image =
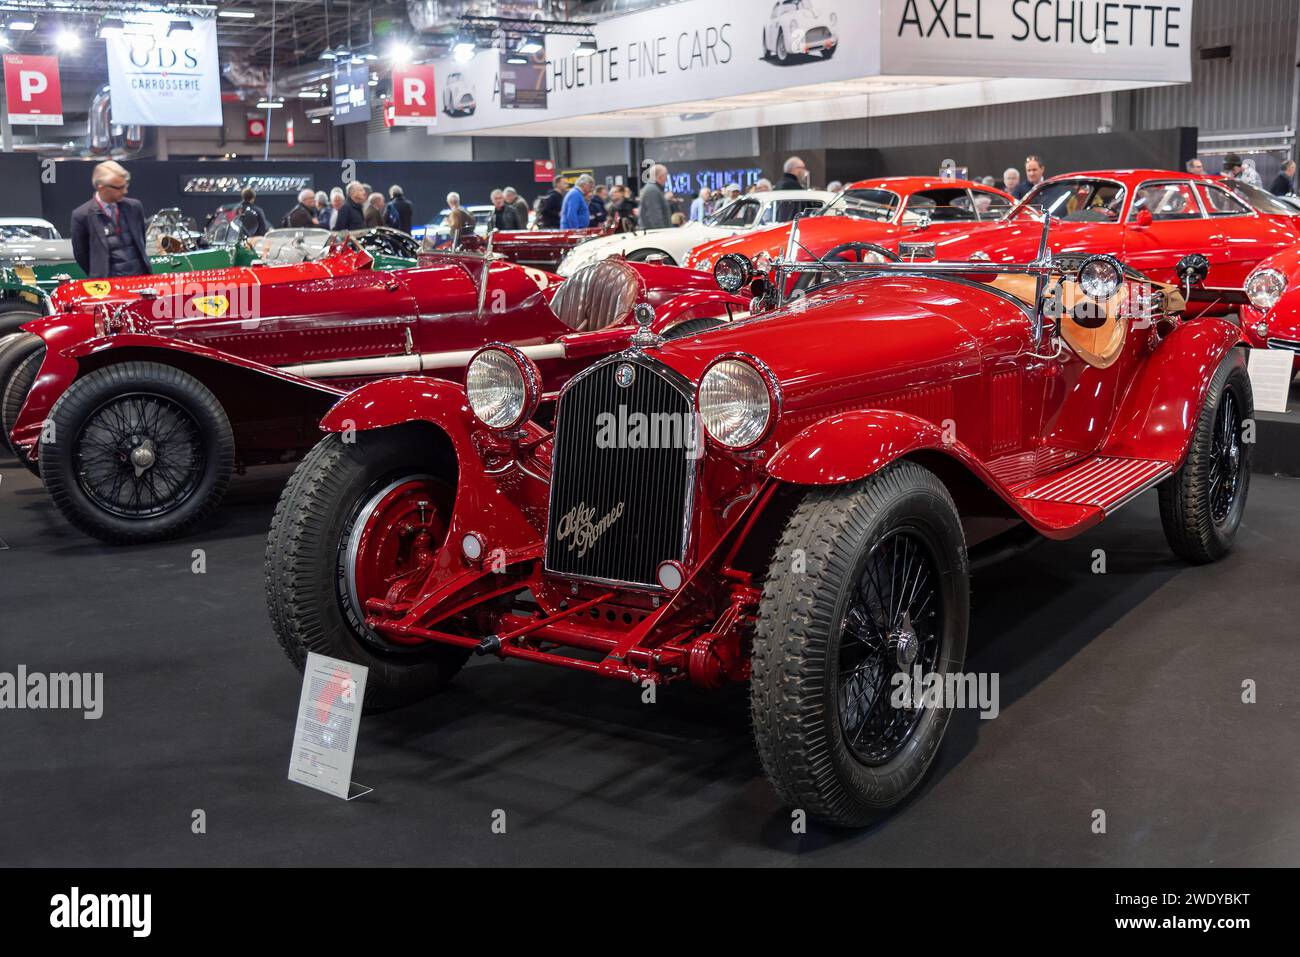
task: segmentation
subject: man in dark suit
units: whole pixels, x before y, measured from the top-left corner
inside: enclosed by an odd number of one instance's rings
[[[1295,161],[1288,160],[1283,165],[1280,172],[1271,185],[1270,192],[1279,196],[1285,196],[1295,192],[1295,177],[1297,165]]]
[[[71,236],[74,258],[88,278],[106,278],[149,274],[150,270],[145,239],[145,219],[142,204],[126,196],[131,174],[115,161],[105,161],[96,165],[92,174],[95,197],[73,210],[71,223]]]
[[[1045,174],[1045,166],[1039,155],[1031,155],[1026,158],[1025,165],[1025,177],[1011,193],[1018,199],[1023,199],[1026,195],[1043,181]]]
[[[413,219],[413,205],[407,200],[401,187],[397,185],[392,185],[389,190],[389,202],[385,210],[386,224],[409,234],[411,230]]]
[[[337,217],[333,226],[334,231],[349,230],[361,230],[366,228],[364,206],[369,192],[364,184],[354,181],[347,187],[347,198],[343,205],[339,208]]]

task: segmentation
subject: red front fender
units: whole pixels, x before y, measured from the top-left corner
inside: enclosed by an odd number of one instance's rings
[[[1181,466],[1191,444],[1198,418],[1211,382],[1223,361],[1242,340],[1241,329],[1226,320],[1205,318],[1184,323],[1159,344],[1148,359],[1125,395],[1102,453],[1109,456],[1161,459],[1176,469]],[[1237,358],[1245,366],[1244,355]]]
[[[346,395],[321,419],[321,429],[333,433],[361,432],[425,422],[448,439],[457,463],[455,500],[446,541],[458,543],[464,534],[472,531],[484,542],[486,554],[500,549],[508,564],[541,554],[542,532],[521,506],[521,501],[545,502],[546,484],[515,463],[487,473],[483,453],[492,454],[492,439],[470,410],[463,386],[431,377],[405,376],[372,382]],[[480,574],[459,558],[442,570],[428,584],[463,586]],[[525,423],[522,444],[542,438],[547,433],[534,423]],[[509,495],[501,486],[511,488]]]

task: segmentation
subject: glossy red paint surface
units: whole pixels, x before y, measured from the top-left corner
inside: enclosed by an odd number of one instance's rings
[[[814,216],[800,220],[800,241],[812,250],[822,252],[844,242],[868,242],[894,248],[899,240],[913,239],[928,242],[935,238],[961,232],[981,224],[967,221],[936,221],[924,228],[903,222],[910,212],[908,201],[914,194],[932,189],[963,188],[993,198],[996,202],[1014,205],[1017,201],[1009,194],[982,184],[961,180],[945,180],[935,177],[887,177],[859,181],[848,185],[847,190],[863,189],[884,190],[896,194],[902,201],[890,222],[879,222],[845,216]],[[710,272],[720,255],[738,253],[752,259],[762,252],[774,257],[784,253],[791,233],[791,223],[779,225],[705,243],[693,249],[683,266]]]
[[[1240,315],[1242,329],[1249,344],[1255,348],[1284,348],[1295,352],[1293,371],[1300,372],[1300,244],[1284,250],[1260,263],[1258,270],[1271,269],[1280,273],[1286,280],[1286,289],[1271,309],[1262,311],[1252,306],[1242,307]]]
[[[532,353],[551,391],[596,356],[623,349],[636,328],[630,312],[567,351],[575,332],[552,311],[550,303],[564,279],[529,267],[471,256],[436,254],[419,267],[378,273],[365,267],[330,276],[314,270],[275,283],[247,281],[238,271],[227,271],[228,281],[191,284],[192,274],[174,286],[156,286],[158,298],[97,308],[112,316],[113,330],[100,336],[93,311],[64,312],[27,325],[28,330],[46,339],[46,357],[12,434],[15,444],[35,458],[41,426],[56,400],[86,367],[139,356],[141,350],[160,350],[166,362],[187,355],[262,373],[275,380],[344,391],[362,382],[400,372],[418,372],[457,379],[473,351],[489,341],[507,341]],[[727,315],[729,310],[746,309],[747,299],[722,293],[708,276],[675,267],[629,264],[640,283],[634,300],[656,306],[656,331],[693,317]],[[293,270],[324,265],[325,260],[300,266],[266,267]],[[480,309],[480,283],[486,283]]]
[[[779,382],[780,414],[769,435],[754,450],[736,454],[709,441],[699,467],[682,588],[652,597],[637,588],[556,578],[542,568],[551,455],[549,434],[533,424],[517,439],[490,432],[474,418],[459,386],[423,386],[411,379],[375,382],[348,396],[322,423],[335,431],[350,422],[369,429],[421,420],[449,435],[461,468],[453,527],[481,531],[506,501],[515,509],[485,537],[486,549],[501,548],[511,557],[507,571],[480,569],[459,554],[454,533],[435,568],[403,585],[405,592],[374,608],[370,626],[397,642],[440,641],[472,647],[479,639],[448,624],[448,615],[513,591],[530,590],[541,610],[531,619],[505,613],[487,627],[503,639],[495,653],[635,680],[685,677],[707,686],[747,676],[743,637],[758,600],[753,580],[767,567],[771,536],[802,487],[855,482],[901,459],[914,460],[942,477],[971,528],[990,522],[1024,522],[1051,539],[1076,536],[1181,465],[1211,378],[1240,340],[1235,326],[1213,319],[1130,326],[1121,355],[1105,369],[1088,364],[1067,346],[1057,354],[1033,341],[1034,313],[1020,301],[980,283],[943,276],[880,273],[822,288],[776,311],[620,358],[681,374],[693,387],[718,355],[750,356],[764,364]],[[581,661],[548,651],[539,642],[599,650],[605,657]]]
[[[141,290],[155,290],[164,296],[211,287],[250,286],[343,276],[369,268],[373,260],[366,252],[341,245],[335,252],[311,262],[245,267],[230,267],[181,273],[160,274],[93,280],[76,280],[63,283],[50,296],[52,312],[62,312],[92,308],[97,305],[135,301]],[[207,293],[191,292],[191,296]]]
[[[1081,178],[1105,179],[1123,186],[1125,196],[1113,222],[1052,222],[1049,243],[1054,253],[1112,254],[1157,282],[1176,283],[1175,265],[1187,253],[1202,253],[1212,262],[1207,288],[1241,290],[1247,277],[1259,262],[1300,239],[1293,217],[1264,216],[1251,209],[1241,215],[1160,220],[1144,226],[1135,222],[1134,199],[1140,188],[1160,183],[1214,183],[1212,178],[1158,170],[1104,170],[1068,174],[1047,180],[1049,184]],[[1022,206],[1007,222],[975,228],[959,235],[941,239],[936,243],[936,259],[967,261],[976,253],[987,255],[992,262],[1024,262],[1036,257],[1043,229],[1036,213]]]
[[[492,252],[501,254],[510,261],[543,269],[554,270],[568,251],[585,240],[605,235],[613,230],[612,220],[606,225],[584,229],[554,230],[500,230],[492,234]],[[462,248],[472,251],[481,251],[487,249],[487,238],[475,235],[462,240]]]

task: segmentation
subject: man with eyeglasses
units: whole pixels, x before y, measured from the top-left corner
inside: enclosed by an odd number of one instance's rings
[[[75,260],[89,279],[142,275],[150,272],[144,229],[145,219],[142,203],[126,196],[130,179],[128,171],[116,161],[104,161],[94,167],[91,180],[96,194],[72,213],[71,240]]]
[[[779,190],[794,190],[807,189],[810,181],[810,174],[803,160],[796,156],[791,156],[785,163],[783,167],[783,177],[775,188]]]

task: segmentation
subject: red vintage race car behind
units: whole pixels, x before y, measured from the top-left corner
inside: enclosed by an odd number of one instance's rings
[[[486,237],[473,234],[462,237],[459,248],[468,251],[486,251],[490,248],[493,253],[500,254],[510,261],[553,272],[567,253],[581,242],[609,234],[616,227],[612,218],[606,225],[581,229],[525,230],[498,230]]]
[[[605,262],[567,279],[516,264],[468,254],[427,254],[418,268],[378,272],[363,267],[345,275],[272,284],[214,283],[195,289],[187,284],[129,304],[56,314],[26,325],[44,344],[39,369],[10,437],[22,457],[36,465],[57,506],[76,527],[107,542],[134,543],[175,536],[189,530],[219,503],[233,470],[251,464],[290,460],[312,445],[319,416],[345,391],[376,377],[405,373],[458,377],[475,350],[487,341],[508,340],[539,367],[539,383],[552,392],[591,360],[627,346],[638,305],[657,310],[656,327],[670,336],[728,320],[749,298],[721,292],[707,275],[674,267]]]
[[[1009,193],[975,182],[928,177],[887,177],[853,182],[820,214],[802,219],[799,231],[804,243],[821,254],[840,244],[858,242],[895,246],[898,240],[912,238],[930,240],[966,230],[975,225],[999,221],[1017,202]],[[702,244],[693,250],[683,264],[687,267],[711,272],[719,256],[735,252],[753,260],[762,252],[775,258],[785,251],[791,229],[789,222],[772,227]]]

